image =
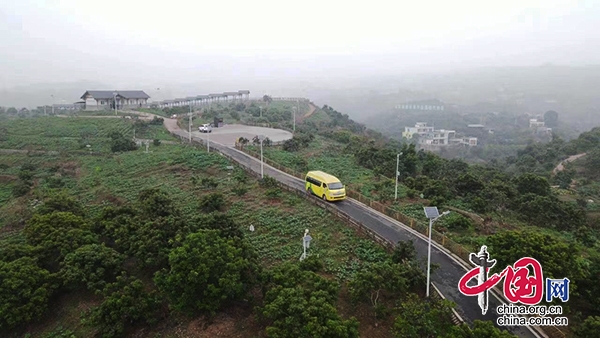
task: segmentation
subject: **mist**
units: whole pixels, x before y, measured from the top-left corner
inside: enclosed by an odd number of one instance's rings
[[[506,1],[496,4],[471,1],[445,3],[432,1],[412,2],[373,1],[361,5],[338,1],[308,1],[293,5],[276,1],[230,2],[222,4],[204,1],[192,3],[177,0],[155,4],[145,1],[105,1],[101,4],[72,1],[26,1],[12,2],[0,0],[0,43],[4,51],[0,55],[0,106],[31,107],[44,104],[74,102],[88,89],[143,89],[155,100],[217,92],[247,89],[254,95],[307,96],[321,104],[348,101],[339,98],[350,93],[390,93],[419,84],[429,96],[439,92],[439,83],[425,79],[452,79],[454,74],[471,74],[487,67],[537,67],[548,63],[572,67],[600,64],[600,9],[592,1]],[[354,114],[358,109],[346,104],[343,108]]]

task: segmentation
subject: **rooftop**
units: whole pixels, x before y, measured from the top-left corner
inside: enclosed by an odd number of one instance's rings
[[[83,100],[87,94],[91,95],[95,99],[110,99],[114,98],[114,93],[118,94],[116,95],[128,99],[147,99],[151,97],[141,90],[87,90],[81,97]]]

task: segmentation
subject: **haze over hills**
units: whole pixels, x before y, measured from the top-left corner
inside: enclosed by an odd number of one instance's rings
[[[548,110],[557,110],[561,117],[581,131],[588,130],[595,125],[600,125],[600,100],[595,89],[600,87],[600,69],[598,65],[574,67],[549,64],[535,67],[489,67],[463,71],[442,72],[433,74],[412,74],[404,76],[378,76],[362,77],[349,75],[339,78],[285,78],[273,79],[264,77],[251,80],[244,78],[239,80],[223,79],[200,79],[195,82],[146,82],[122,81],[111,83],[92,81],[82,81],[58,83],[42,83],[16,87],[0,91],[0,106],[33,107],[45,104],[76,102],[85,90],[96,89],[128,88],[145,90],[155,101],[206,93],[249,89],[254,97],[260,97],[264,94],[275,96],[298,96],[310,98],[318,105],[329,105],[363,123],[382,114],[393,112],[394,107],[403,102],[436,98],[450,105],[458,105],[465,111],[476,112],[543,113]]]

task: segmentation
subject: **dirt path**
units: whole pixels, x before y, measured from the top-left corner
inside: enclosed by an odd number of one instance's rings
[[[564,164],[575,161],[577,159],[586,155],[586,153],[580,153],[582,154],[577,154],[569,157],[565,160],[560,163],[554,168],[553,173],[554,174],[558,173],[560,171],[564,170]]]
[[[309,102],[309,108],[310,108],[308,112],[302,116],[303,117],[298,118],[296,122],[299,123],[303,122],[303,120],[310,117],[318,108],[318,107]]]

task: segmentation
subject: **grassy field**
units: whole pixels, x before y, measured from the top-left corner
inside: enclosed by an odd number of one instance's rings
[[[254,178],[244,184],[248,191],[240,197],[234,190],[240,185],[232,178],[240,169],[228,170],[229,163],[224,157],[188,146],[163,144],[159,146],[150,146],[150,154],[141,149],[120,154],[106,152],[95,155],[65,151],[58,155],[36,154],[10,154],[0,157],[0,221],[0,241],[13,241],[22,239],[19,230],[22,226],[22,219],[31,213],[34,201],[54,189],[64,189],[86,206],[86,212],[91,216],[96,215],[104,206],[134,201],[141,190],[156,187],[168,192],[187,218],[200,213],[199,200],[206,195],[217,191],[225,196],[228,210],[245,230],[252,224],[257,231],[245,233],[266,266],[287,260],[295,261],[302,253],[301,237],[307,227],[313,237],[309,253],[323,258],[326,275],[341,281],[347,280],[360,269],[363,262],[372,261],[385,254],[383,249],[334,218],[329,214],[300,197],[282,192],[279,197],[270,198]],[[9,121],[10,133],[9,143],[12,148],[19,145],[13,141],[15,136],[34,135],[36,137],[21,146],[54,144],[56,139],[67,137],[76,138],[84,127],[95,131],[91,139],[93,144],[105,142],[104,135],[115,129],[129,130],[129,125],[124,121],[69,119],[47,119],[42,121],[35,119]],[[78,337],[90,336],[91,331],[78,320],[82,312],[100,300],[92,294],[80,293],[61,296],[41,322],[30,326],[27,330],[35,337],[61,327],[73,330]],[[218,319],[206,328],[198,328],[197,324],[202,318],[180,318],[175,316],[150,332],[147,328],[141,334],[145,336],[178,337],[187,336],[226,325],[232,336],[263,336],[265,330],[253,323],[251,309],[241,310],[234,316],[240,325]],[[17,183],[20,166],[27,163],[34,167],[34,186],[29,194],[18,198],[12,197],[11,188]],[[214,178],[219,185],[212,190],[202,187],[195,178]],[[342,312],[344,316],[363,316],[357,308],[348,306]],[[381,337],[390,329],[381,327]],[[74,146],[65,149],[78,149]]]
[[[281,146],[267,147],[263,147],[263,155],[268,158],[286,167],[294,169],[299,172],[304,172],[310,170],[322,170],[331,174],[337,177],[346,185],[350,188],[358,191],[369,198],[377,197],[378,193],[375,188],[375,184],[379,182],[373,173],[372,170],[360,167],[356,163],[353,155],[344,153],[344,145],[321,136],[317,135],[308,147],[296,152],[290,152],[283,150]],[[399,183],[399,196],[403,196],[406,188]],[[260,151],[259,147],[251,145],[247,149],[254,151]],[[390,189],[394,189],[393,185]]]

